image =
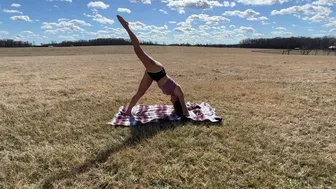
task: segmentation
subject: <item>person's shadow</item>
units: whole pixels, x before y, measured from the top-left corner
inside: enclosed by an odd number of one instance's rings
[[[72,167],[70,170],[61,171],[59,172],[53,173],[47,177],[42,181],[42,188],[47,188],[45,189],[53,188],[52,183],[56,181],[65,179],[66,178],[70,178],[79,174],[84,173],[89,170],[89,169],[107,161],[110,156],[115,153],[128,147],[134,146],[144,139],[150,138],[161,132],[167,131],[168,130],[172,130],[176,128],[184,125],[188,123],[192,122],[193,125],[206,126],[208,127],[214,125],[220,126],[222,123],[221,121],[214,123],[209,121],[197,122],[189,120],[182,121],[175,121],[173,122],[169,121],[165,121],[157,123],[152,123],[144,124],[140,126],[134,126],[130,127],[131,131],[131,136],[128,138],[121,144],[117,146],[107,146],[98,152],[95,158],[89,159],[83,163],[77,166]]]

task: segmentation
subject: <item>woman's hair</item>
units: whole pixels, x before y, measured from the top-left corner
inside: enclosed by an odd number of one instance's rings
[[[173,105],[174,107],[175,112],[178,116],[182,117],[183,115],[183,113],[182,106],[179,100],[176,100]]]

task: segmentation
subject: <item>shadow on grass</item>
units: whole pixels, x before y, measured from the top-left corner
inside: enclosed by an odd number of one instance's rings
[[[176,128],[190,123],[194,125],[201,126],[221,126],[222,122],[215,123],[208,121],[204,122],[184,121],[178,121],[172,122],[166,121],[159,123],[152,123],[144,124],[140,126],[126,127],[131,129],[131,136],[128,138],[121,144],[117,146],[107,146],[99,151],[95,158],[89,159],[83,163],[77,166],[72,167],[70,170],[66,170],[54,173],[42,181],[42,188],[48,189],[53,187],[52,183],[56,181],[61,180],[68,178],[74,177],[79,174],[87,172],[90,169],[97,166],[102,163],[106,162],[111,155],[120,151],[128,147],[131,147],[136,145],[143,140],[151,138],[157,134],[168,130],[172,130]],[[120,126],[115,129],[124,128]]]

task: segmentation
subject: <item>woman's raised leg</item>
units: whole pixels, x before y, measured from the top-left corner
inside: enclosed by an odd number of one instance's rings
[[[129,27],[128,24],[121,16],[117,15],[117,17],[119,21],[125,29],[129,35],[131,40],[131,42],[134,48],[134,50],[139,59],[141,60],[145,67],[147,71],[154,72],[159,71],[161,68],[163,66],[158,63],[152,58],[144,52],[140,46],[140,43],[137,37],[136,36]]]

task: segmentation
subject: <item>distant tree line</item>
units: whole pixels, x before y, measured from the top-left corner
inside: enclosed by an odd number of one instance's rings
[[[313,49],[319,49],[326,50],[330,46],[336,45],[336,37],[329,37],[319,37],[315,38],[305,37],[299,37],[279,38],[281,37],[273,38],[245,39],[241,41],[237,44],[197,44],[181,43],[169,44],[169,46],[187,46],[210,47],[216,47],[239,48],[254,48],[277,49],[295,49],[295,48],[312,50]],[[58,47],[81,46],[92,46],[125,45],[131,45],[131,41],[121,38],[100,38],[96,39],[87,40],[67,41],[63,41],[58,43],[54,41],[50,43],[42,44],[39,46],[46,47],[51,46]],[[11,39],[4,39],[0,41],[0,47],[30,47],[35,46],[28,42],[20,41],[15,41]],[[162,46],[167,44],[161,44],[156,42],[146,41],[142,41],[141,44],[144,45],[158,45]]]
[[[32,47],[33,45],[31,43],[23,41],[15,41],[11,39],[0,39],[0,47]]]
[[[119,45],[131,45],[131,42],[132,41],[121,38],[100,38],[96,39],[86,40],[68,41],[63,41],[59,43],[53,41],[50,43],[45,44],[41,44],[42,47],[54,46],[55,47],[61,47],[80,46],[100,46]],[[140,43],[143,45],[160,45],[160,44],[152,42],[147,42],[145,41]]]
[[[175,43],[174,44],[170,44],[167,46],[189,46],[204,47],[214,47],[223,48],[221,47],[230,48],[238,48],[239,46],[239,44],[195,44],[183,43],[179,44]]]
[[[293,49],[297,48],[307,50],[319,49],[323,50],[327,50],[330,46],[334,46],[336,43],[336,38],[334,37],[330,37],[324,36],[326,37],[318,37],[314,38],[306,37],[299,37],[281,38],[279,37],[275,38],[271,38],[249,39],[245,39],[241,41],[238,45],[238,47],[243,48],[257,48],[278,49]]]

